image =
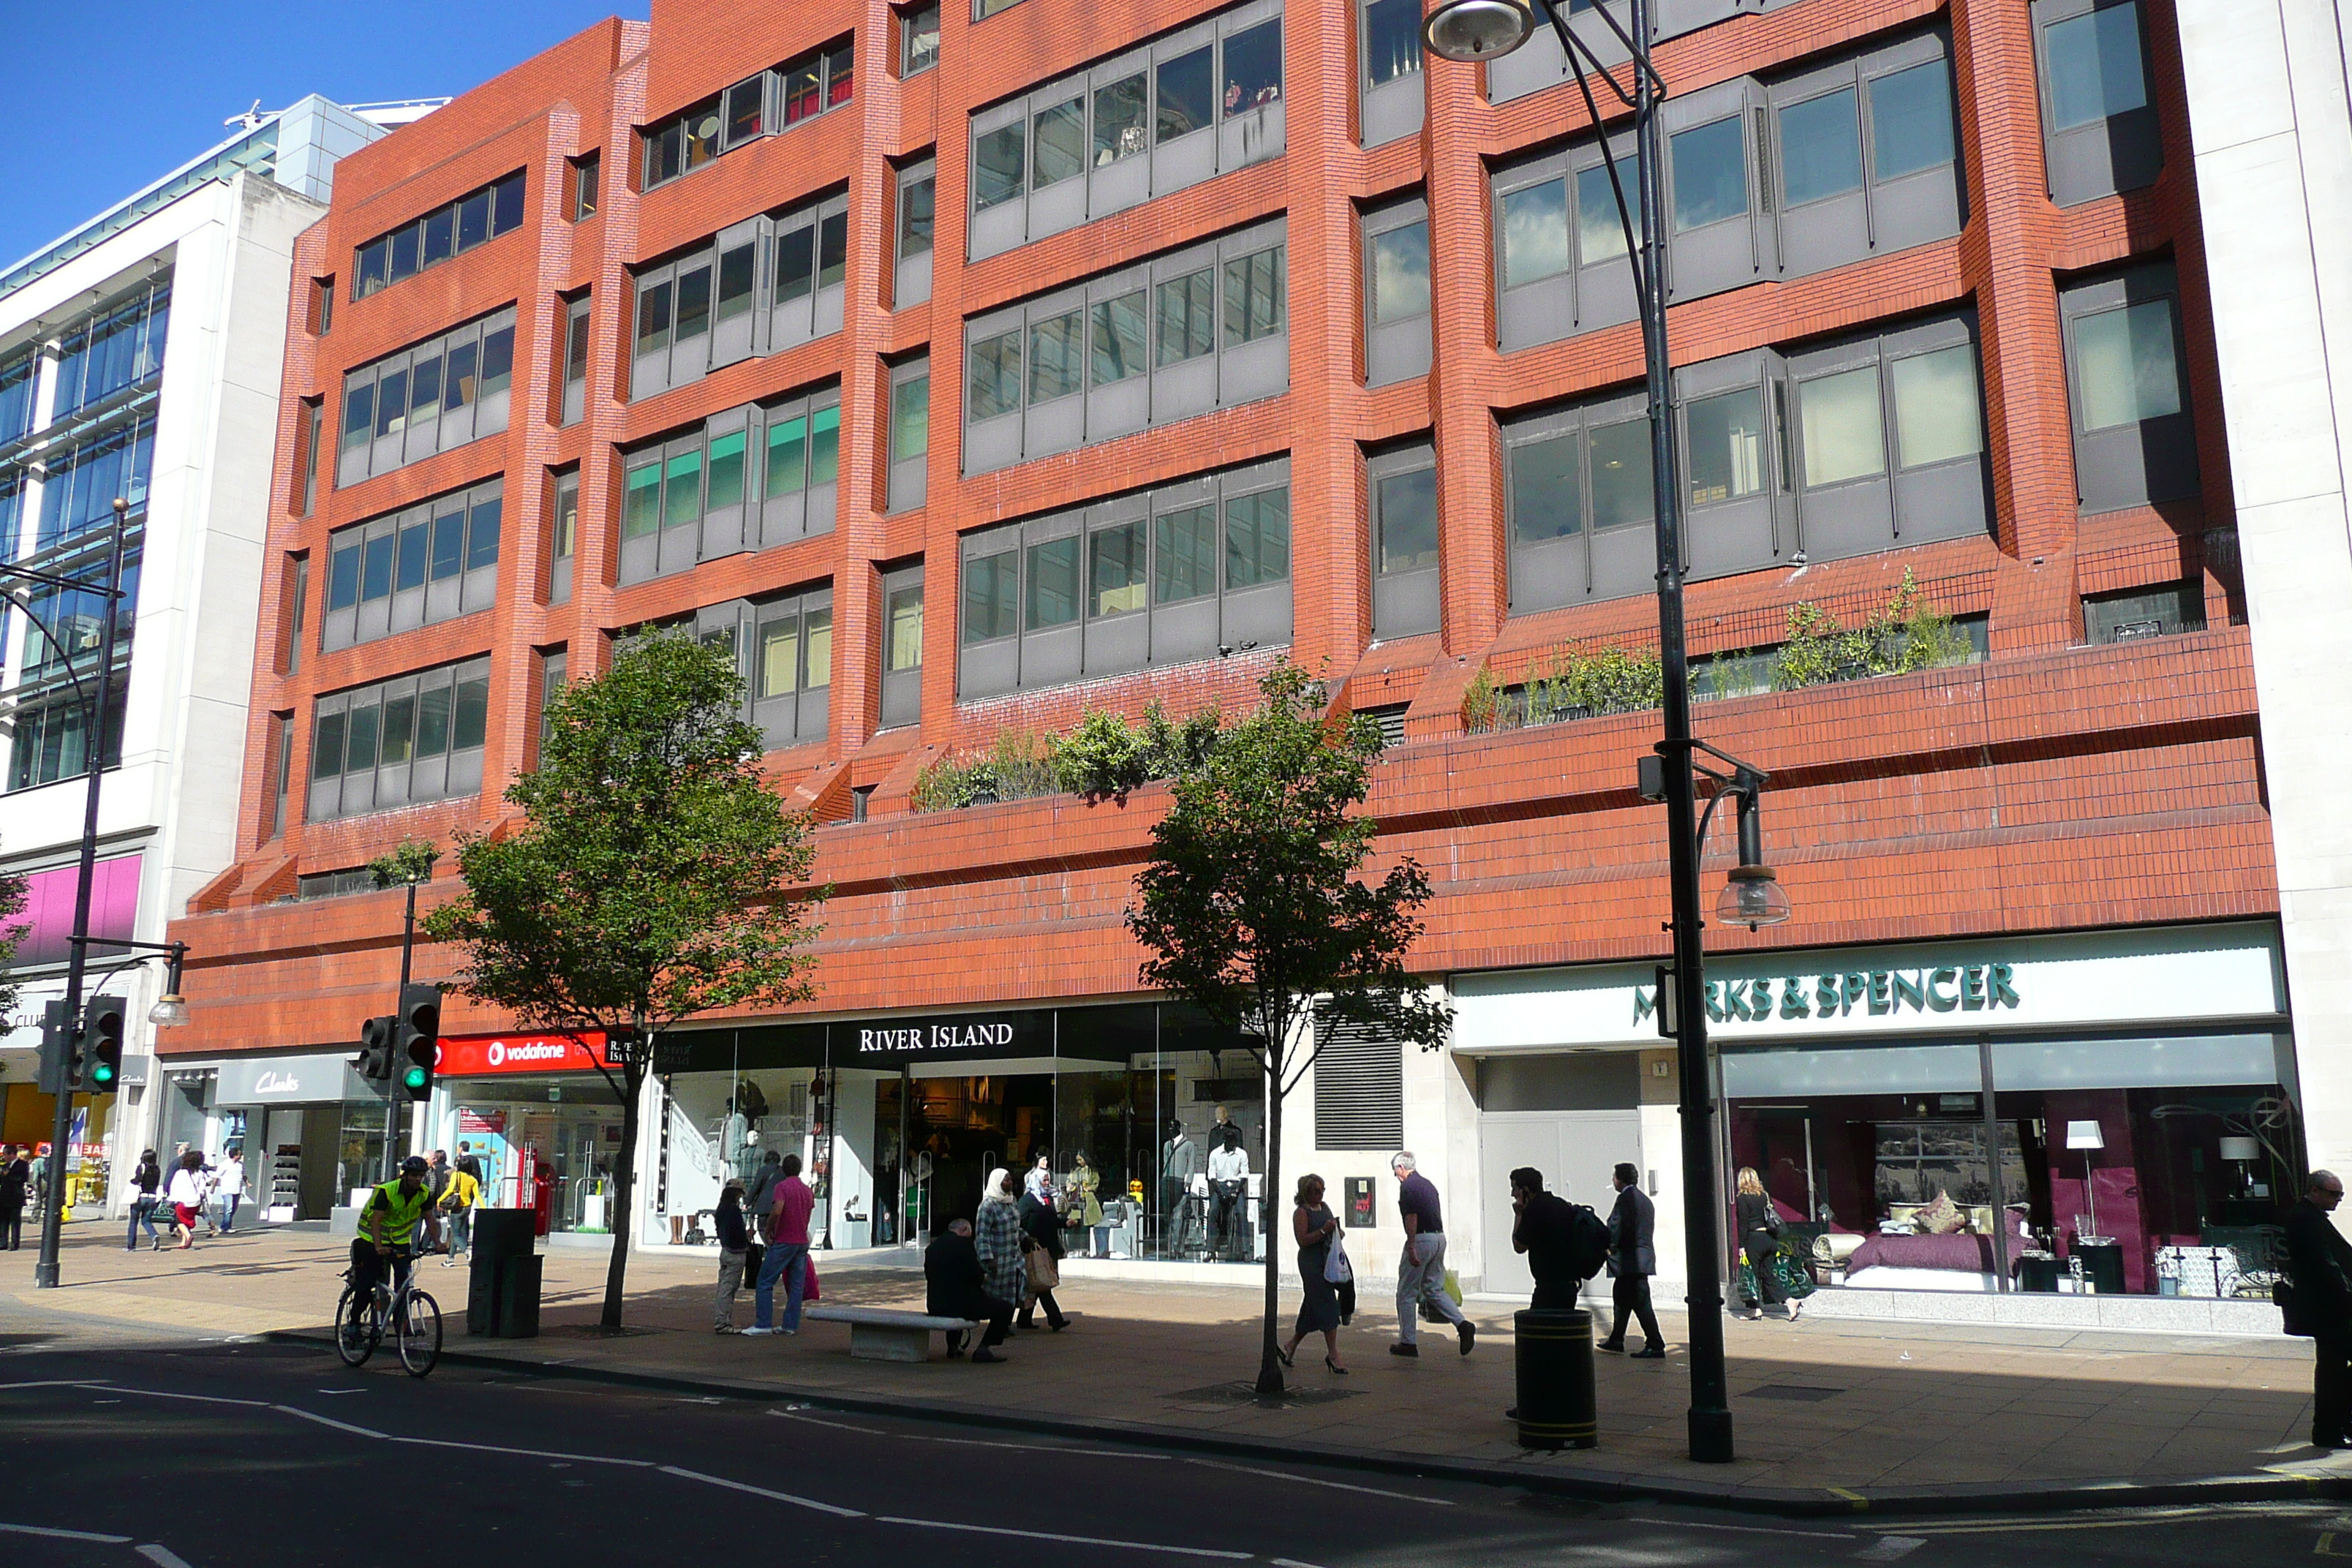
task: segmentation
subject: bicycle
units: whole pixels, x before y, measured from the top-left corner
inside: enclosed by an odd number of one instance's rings
[[[343,1363],[356,1369],[369,1361],[388,1331],[393,1334],[404,1369],[413,1377],[423,1378],[434,1371],[443,1342],[442,1315],[435,1300],[415,1284],[414,1275],[395,1290],[379,1279],[364,1300],[348,1268],[342,1274],[346,1283],[336,1310],[333,1332],[338,1354]]]

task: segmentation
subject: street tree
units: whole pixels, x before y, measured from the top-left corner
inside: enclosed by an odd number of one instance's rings
[[[1388,1037],[1432,1049],[1443,1043],[1452,1010],[1407,974],[1403,959],[1421,928],[1416,912],[1431,895],[1427,874],[1408,857],[1377,875],[1369,868],[1377,824],[1360,812],[1381,742],[1370,719],[1326,717],[1322,688],[1304,671],[1285,661],[1260,681],[1261,706],[1221,734],[1201,764],[1174,783],[1172,806],[1152,831],[1153,845],[1127,924],[1150,954],[1139,970],[1144,984],[1185,996],[1223,1026],[1242,1032],[1265,1077],[1267,1101],[1263,1205],[1269,1215],[1286,1207],[1280,1187],[1283,1101],[1313,1067],[1324,1037],[1315,1020],[1369,1026]],[[1280,1394],[1285,1386],[1278,1357],[1278,1250],[1270,1233],[1265,1251],[1259,1394]]]
[[[461,836],[457,852],[465,894],[427,916],[427,934],[460,948],[462,967],[453,989],[513,1014],[524,1026],[568,1038],[620,1098],[624,1120],[611,1209],[615,1218],[602,1323],[621,1326],[642,1089],[661,1033],[684,1018],[719,1009],[781,1005],[809,998],[813,917],[830,889],[812,886],[808,817],[788,809],[761,769],[761,731],[741,720],[742,686],[731,658],[677,630],[664,630],[623,641],[606,675],[579,682],[547,701],[539,767],[517,778],[505,798],[522,814],[486,834]],[[590,1047],[599,1035],[608,1043],[604,1057]]]

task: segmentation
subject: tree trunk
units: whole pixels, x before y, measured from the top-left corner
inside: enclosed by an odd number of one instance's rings
[[[1255,1388],[1257,1394],[1281,1396],[1287,1389],[1277,1353],[1279,1324],[1279,1229],[1272,1221],[1279,1201],[1279,1191],[1284,1053],[1271,1041],[1266,1057],[1270,1069],[1267,1090],[1266,1144],[1260,1216],[1265,1227],[1264,1321],[1260,1366]],[[1242,1205],[1246,1215],[1246,1195]]]
[[[646,1054],[642,1060],[634,1053],[624,1064],[624,1124],[610,1208],[613,1239],[601,1323],[606,1329],[622,1328],[628,1243],[634,1210],[635,1162],[640,1132],[640,1106],[651,1042],[646,1042],[635,1048]]]

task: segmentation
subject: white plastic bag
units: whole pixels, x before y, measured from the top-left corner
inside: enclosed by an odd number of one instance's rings
[[[1341,1240],[1336,1236],[1330,1244],[1323,1271],[1325,1281],[1335,1285],[1350,1281],[1352,1278],[1352,1268]]]

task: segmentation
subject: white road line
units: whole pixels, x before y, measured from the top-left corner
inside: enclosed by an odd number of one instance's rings
[[[673,1466],[662,1465],[657,1468],[663,1473],[769,1499],[844,1518],[867,1518],[862,1510],[842,1507]]]
[[[1811,1539],[1849,1541],[1855,1538],[1849,1532],[1811,1531],[1754,1526],[1665,1520],[1648,1516],[1630,1517],[1626,1522],[1643,1524],[1660,1528],[1702,1530],[1787,1536]]]
[[[475,1452],[586,1463],[606,1464],[632,1468],[654,1468],[654,1461],[631,1458],[593,1456],[413,1436],[392,1436],[388,1440],[401,1444],[438,1447]]]
[[[1115,1459],[1124,1462],[1129,1460],[1164,1461],[1175,1457],[1162,1454],[1084,1447],[950,1437],[925,1435],[903,1434],[909,1439],[957,1446],[966,1446]]]
[[[1999,1533],[2063,1531],[2138,1527],[2175,1523],[2201,1510],[2177,1510],[2151,1516],[2032,1523],[2014,1522],[1971,1524],[1921,1524],[1909,1527],[1924,1536],[1945,1536]]]
[[[388,1434],[336,1420],[289,1405],[277,1405],[272,1406],[275,1410],[320,1425],[358,1436],[381,1440],[387,1437]]]
[[[88,1385],[99,1391],[183,1401],[257,1408],[272,1408],[270,1402],[202,1395],[115,1385],[109,1384],[96,1384]]]
[[[109,1380],[75,1379],[65,1379],[0,1384],[0,1393],[15,1390],[56,1387],[104,1387]]]
[[[1270,1560],[1274,1568],[1317,1568],[1315,1565],[1286,1558],[1275,1558]]]
[[[128,1536],[95,1533],[70,1530],[7,1523],[0,1523],[0,1532],[113,1544],[129,1544],[132,1538]]]
[[[139,1544],[135,1549],[137,1553],[162,1568],[192,1568],[189,1563],[171,1550],[158,1543]]]
[[[877,1522],[881,1523],[1004,1536],[1024,1539],[1234,1561],[1251,1561],[1255,1555],[1247,1552],[1174,1546],[1076,1535],[877,1515]]]
[[[881,1436],[885,1435],[878,1429],[859,1426],[845,1423],[825,1420],[794,1412],[771,1408],[767,1413],[773,1416],[868,1435]]]
[[[1853,1555],[1854,1561],[1874,1563],[1893,1563],[1900,1560],[1927,1542],[1923,1537],[1889,1535],[1881,1537],[1876,1543]]]
[[[1302,1475],[1287,1470],[1275,1470],[1186,1456],[1186,1463],[1265,1478],[1272,1478],[1371,1495],[1392,1500],[1404,1500],[1435,1506],[1455,1506],[1452,1500],[1430,1497],[1397,1493],[1392,1490],[1371,1488]]]

